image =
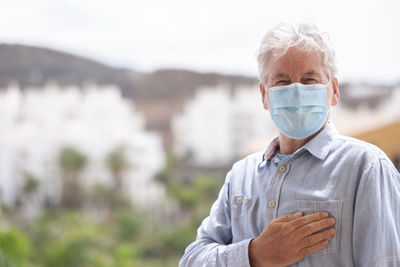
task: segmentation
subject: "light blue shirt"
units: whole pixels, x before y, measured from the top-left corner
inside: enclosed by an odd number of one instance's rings
[[[386,155],[375,146],[356,139],[339,135],[331,122],[320,133],[296,152],[280,160],[276,157],[279,150],[279,142],[276,138],[270,145],[265,153],[261,152],[250,155],[234,164],[227,177],[216,201],[213,205],[209,216],[202,223],[198,230],[196,241],[187,247],[180,263],[180,267],[212,266],[249,267],[248,248],[250,240],[258,236],[271,221],[286,214],[300,211],[306,214],[327,210],[336,220],[336,235],[330,239],[327,247],[299,261],[291,266],[316,266],[320,267],[339,266],[400,266],[400,175]]]

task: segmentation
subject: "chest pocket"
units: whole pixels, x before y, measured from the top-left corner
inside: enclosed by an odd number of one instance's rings
[[[321,211],[325,211],[329,213],[333,217],[334,217],[336,221],[335,226],[336,233],[332,238],[328,240],[328,246],[325,248],[314,253],[310,255],[311,257],[321,255],[332,253],[336,253],[338,251],[339,247],[340,240],[341,220],[342,201],[336,200],[319,201],[311,200],[295,200],[295,212],[302,212],[306,215]]]
[[[231,198],[231,222],[233,238],[232,241],[234,243],[252,237],[251,223],[252,215],[254,207],[256,200],[252,198],[245,196],[235,196]]]

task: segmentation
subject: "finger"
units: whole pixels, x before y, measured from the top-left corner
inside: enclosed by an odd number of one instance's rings
[[[318,212],[316,213],[315,213],[300,217],[294,220],[290,223],[292,227],[293,227],[296,229],[301,227],[307,224],[329,217],[329,213],[325,212]]]
[[[335,223],[335,219],[332,217],[328,218],[326,218],[319,221],[313,222],[303,226],[297,229],[297,233],[302,237],[308,236],[312,234],[320,231],[329,227],[332,227]]]
[[[335,232],[336,232],[334,228],[329,228],[324,231],[314,234],[307,236],[300,240],[300,247],[304,247],[303,248],[311,246],[324,240],[326,240],[334,236]]]
[[[311,246],[304,248],[301,251],[300,249],[299,255],[300,259],[301,259],[316,252],[316,251],[320,250],[324,248],[328,245],[328,240],[323,240]]]
[[[277,222],[288,222],[300,217],[303,215],[301,212],[298,212],[294,214],[287,214],[276,219],[274,220]]]

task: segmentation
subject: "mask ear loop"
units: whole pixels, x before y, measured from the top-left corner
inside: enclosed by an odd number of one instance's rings
[[[332,123],[330,119],[331,112],[333,107],[330,105],[329,104],[329,108],[328,110],[328,105],[326,104],[327,115],[327,119],[326,124],[330,124]],[[331,84],[332,80],[333,79],[329,79],[326,85],[324,85],[327,90],[329,88],[327,87]],[[333,86],[332,89],[333,91]]]
[[[264,98],[265,104],[266,102],[268,107],[270,110],[270,102],[268,96],[267,98],[267,94],[269,97],[269,93],[267,93],[267,91],[268,89],[269,91],[269,88],[267,88],[267,90],[265,90],[264,91]]]

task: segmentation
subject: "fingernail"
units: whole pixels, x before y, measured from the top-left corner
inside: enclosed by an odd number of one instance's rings
[[[302,212],[297,212],[296,214],[295,212],[295,217],[301,217],[302,216]]]
[[[323,212],[322,215],[322,217],[328,217],[329,215],[329,213],[325,212]]]

